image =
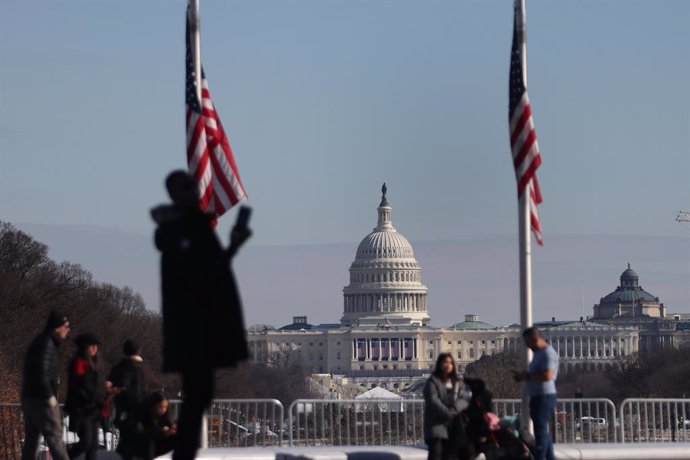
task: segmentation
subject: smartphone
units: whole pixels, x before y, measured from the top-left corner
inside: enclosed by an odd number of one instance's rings
[[[249,220],[252,212],[252,208],[248,206],[241,206],[238,213],[237,218],[235,225],[237,227],[244,228],[248,227]]]

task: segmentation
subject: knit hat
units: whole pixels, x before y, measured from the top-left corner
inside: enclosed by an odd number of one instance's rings
[[[124,342],[123,347],[123,352],[126,356],[130,356],[138,354],[141,350],[141,348],[138,343],[131,339],[129,339]]]
[[[46,325],[46,330],[53,330],[62,326],[69,321],[66,316],[61,312],[57,310],[51,310],[48,316],[48,319]]]
[[[74,340],[75,344],[80,348],[84,348],[90,345],[100,345],[101,343],[95,334],[88,332],[78,335]]]

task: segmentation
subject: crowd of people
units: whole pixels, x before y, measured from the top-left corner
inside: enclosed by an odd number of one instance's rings
[[[78,433],[79,441],[66,449],[62,435],[62,420],[57,398],[59,375],[58,349],[69,333],[70,323],[65,315],[54,310],[50,313],[45,329],[30,343],[25,360],[21,405],[25,416],[25,435],[22,460],[36,460],[42,434],[54,460],[70,460],[84,453],[86,460],[95,460],[99,444],[99,429],[106,433],[114,425],[119,431],[117,450],[123,460],[148,460],[173,450],[173,460],[193,460],[199,447],[203,413],[213,399],[216,369],[235,365],[248,357],[241,303],[230,263],[237,251],[252,234],[248,226],[249,208],[242,209],[231,234],[229,247],[224,249],[213,230],[213,217],[200,211],[197,181],[185,171],[175,171],[166,178],[166,187],[172,202],[153,209],[151,214],[157,225],[155,243],[161,255],[164,372],[181,372],[184,397],[177,428],[169,413],[169,404],[161,392],[146,395],[140,347],[130,339],[123,344],[124,357],[107,375],[99,364],[98,354],[100,341],[93,333],[82,333],[75,338],[76,351],[69,363],[65,409],[69,416],[69,430]],[[500,420],[492,411],[491,394],[481,380],[460,378],[451,354],[440,353],[434,371],[425,386],[424,438],[429,450],[428,460],[470,460],[481,451],[487,459],[514,458],[554,460],[553,448],[548,432],[548,421],[555,409],[558,356],[534,327],[523,332],[524,345],[535,354],[527,370],[514,372],[513,379],[525,383],[530,398],[529,409],[535,435],[532,443],[513,424]]]
[[[74,340],[76,350],[68,365],[67,395],[64,407],[69,431],[77,433],[78,441],[67,446],[63,437],[63,421],[58,402],[58,385],[60,372],[58,349],[69,335],[70,325],[67,316],[55,310],[50,312],[45,328],[30,344],[25,359],[22,392],[22,406],[25,416],[25,435],[22,460],[36,460],[39,449],[39,437],[43,435],[52,457],[57,460],[73,459],[84,453],[85,460],[95,460],[99,446],[99,429],[104,435],[116,429],[119,434],[117,451],[124,460],[150,460],[174,449],[176,440],[176,426],[169,413],[168,401],[161,392],[146,393],[141,349],[134,340],[126,340],[123,345],[124,358],[107,373],[99,363],[99,347],[101,343],[96,335],[88,332],[77,335]]]
[[[46,327],[29,346],[25,360],[22,396],[22,406],[25,416],[25,437],[22,460],[37,460],[40,434],[44,436],[52,457],[56,460],[72,459],[83,453],[86,460],[96,460],[99,430],[108,431],[112,422],[119,432],[118,452],[123,460],[138,459],[149,460],[173,449],[173,460],[193,460],[200,445],[202,418],[214,395],[216,369],[235,366],[249,357],[241,303],[230,262],[252,233],[248,225],[251,208],[242,207],[230,236],[230,246],[224,248],[214,231],[215,217],[200,210],[197,180],[185,171],[174,171],[166,177],[165,186],[172,202],[152,209],[151,216],[156,224],[155,244],[161,255],[161,281],[163,328],[163,371],[181,373],[183,401],[177,427],[168,414],[168,401],[159,393],[145,394],[140,347],[130,339],[123,344],[124,358],[107,375],[99,365],[98,352],[100,341],[93,333],[82,333],[75,338],[76,352],[69,364],[65,409],[69,416],[69,430],[78,433],[79,441],[66,449],[62,434],[62,422],[58,401],[59,360],[58,349],[70,332],[68,317],[56,310],[50,313]]]

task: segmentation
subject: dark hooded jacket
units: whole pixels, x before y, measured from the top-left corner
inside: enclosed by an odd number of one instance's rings
[[[248,352],[241,303],[230,264],[233,254],[223,249],[211,225],[211,217],[195,209],[185,209],[173,206],[160,206],[151,212],[158,225],[155,235],[155,243],[161,255],[162,303],[164,344],[163,351],[164,358],[163,370],[169,372],[186,371],[198,368],[215,368],[232,366],[248,358]]]
[[[23,373],[22,399],[29,398],[42,399],[47,400],[53,396],[57,396],[57,392],[59,376],[59,360],[58,349],[60,345],[59,341],[53,337],[50,331],[45,331],[35,337],[29,346],[25,357]]]
[[[145,396],[145,383],[144,378],[143,365],[141,361],[126,357],[113,367],[108,380],[112,382],[113,387],[121,388],[121,392],[113,398],[115,409],[115,424],[119,427],[127,418],[135,416]]]
[[[70,361],[68,368],[68,389],[65,409],[68,413],[70,417],[69,424],[70,430],[76,432],[81,422],[85,418],[95,419],[101,415],[103,409],[105,397],[105,383],[98,371],[95,367],[93,362],[78,354]]]

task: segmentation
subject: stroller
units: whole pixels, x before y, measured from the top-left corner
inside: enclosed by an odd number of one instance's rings
[[[464,382],[471,391],[471,395],[468,408],[464,411],[465,415],[467,436],[472,444],[476,454],[483,453],[487,460],[534,460],[529,444],[519,432],[517,417],[505,417],[501,420],[492,410],[492,396],[484,381],[480,379],[465,378]]]

